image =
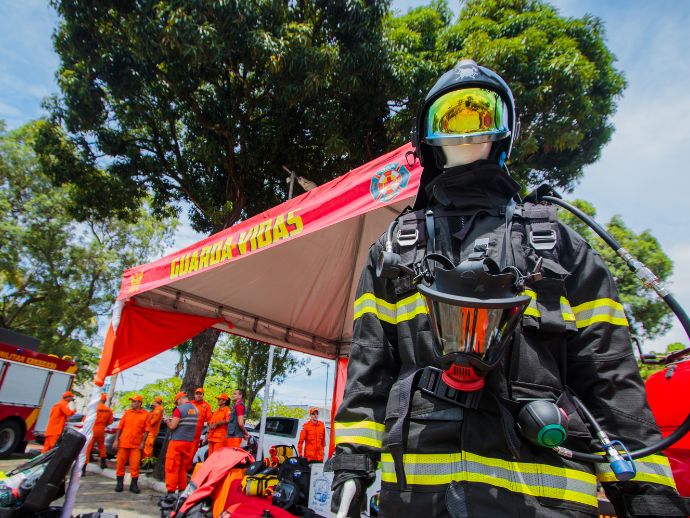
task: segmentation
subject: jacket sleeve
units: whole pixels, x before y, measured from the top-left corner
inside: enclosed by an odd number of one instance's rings
[[[578,330],[568,340],[567,384],[584,403],[610,438],[622,441],[631,452],[659,440],[661,436],[646,400],[645,390],[633,352],[626,315],[620,302],[614,280],[600,255],[570,229],[562,229],[570,237],[565,241],[571,243],[570,255],[574,259],[566,283],[567,298]],[[634,515],[636,496],[657,497],[666,502],[677,501],[678,496],[668,461],[662,453],[635,460],[637,475],[629,482],[618,482],[608,464],[600,463],[595,466],[597,475],[619,516]],[[659,516],[673,515],[667,510]],[[594,447],[600,449],[598,442]]]
[[[367,262],[360,277],[354,304],[354,320],[353,335],[349,359],[346,385],[343,400],[335,418],[335,434],[336,454],[367,454],[375,463],[379,460],[385,425],[386,405],[391,388],[397,379],[400,368],[397,350],[397,332],[395,322],[395,291],[391,281],[376,277],[375,268],[379,253],[383,248],[380,240],[370,248]]]
[[[303,426],[300,432],[300,434],[298,444],[298,452],[299,456],[304,456],[304,452],[303,448],[305,443],[306,437],[306,431],[304,427],[305,426]]]

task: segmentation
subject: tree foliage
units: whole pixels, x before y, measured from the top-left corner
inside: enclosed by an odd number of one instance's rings
[[[386,1],[280,2],[269,0],[246,2],[205,0],[192,3],[114,1],[54,0],[61,21],[55,36],[55,47],[61,59],[58,78],[62,96],[52,104],[55,120],[68,129],[85,166],[74,168],[56,161],[53,171],[55,180],[79,185],[87,175],[86,190],[100,189],[116,196],[108,207],[122,212],[137,206],[138,200],[152,190],[156,209],[163,210],[181,201],[191,203],[191,224],[200,232],[217,231],[285,200],[284,165],[319,183],[380,154],[387,146],[382,121],[387,112],[385,85],[388,67],[380,25],[387,6]],[[107,177],[94,177],[92,168],[100,156],[108,156]],[[61,144],[46,131],[45,149],[59,158]]]
[[[567,190],[581,176],[583,166],[597,159],[612,130],[609,120],[625,82],[613,66],[613,57],[605,45],[602,23],[594,17],[566,19],[541,0],[468,0],[455,22],[445,1],[435,1],[397,17],[388,11],[388,0],[357,2],[344,0],[287,2],[272,0],[245,2],[209,0],[182,3],[151,0],[52,0],[60,19],[54,40],[60,63],[58,78],[61,94],[49,102],[53,123],[42,128],[37,146],[52,180],[74,190],[73,213],[82,218],[114,214],[127,219],[137,212],[140,200],[151,194],[156,214],[169,214],[187,203],[193,228],[203,232],[215,232],[286,199],[283,165],[320,184],[407,141],[419,101],[438,77],[462,58],[471,58],[498,71],[514,89],[523,129],[512,159],[513,172],[524,183],[537,183],[545,179]],[[188,388],[202,383],[218,333],[211,329],[196,337],[183,387]]]
[[[521,128],[510,162],[512,174],[525,186],[547,181],[564,189],[570,189],[581,176],[583,167],[596,161],[613,130],[610,119],[616,108],[615,102],[625,87],[623,75],[613,67],[614,57],[606,46],[602,20],[589,15],[579,19],[561,17],[556,9],[541,0],[469,0],[464,2],[458,20],[454,21],[445,1],[436,1],[387,20],[387,33],[392,41],[391,63],[397,78],[391,104],[395,114],[389,122],[392,140],[401,143],[407,139],[420,100],[440,76],[462,59],[471,59],[498,72],[510,86],[516,99]]]
[[[599,238],[587,225],[567,211],[561,210],[558,217],[573,228],[591,244],[604,259],[616,282],[621,301],[625,309],[629,322],[631,334],[642,340],[652,339],[661,335],[670,329],[672,322],[672,314],[665,302],[658,298],[654,292],[645,288],[614,251]],[[644,263],[664,282],[672,275],[673,264],[669,257],[663,252],[656,238],[647,230],[638,234],[627,227],[620,216],[616,215],[603,227],[637,259]],[[596,217],[596,209],[589,203],[582,200],[574,200],[573,205],[592,217]]]
[[[240,389],[244,391],[247,408],[251,409],[255,399],[265,385],[265,378],[269,356],[269,346],[263,343],[231,335],[223,335],[214,352],[209,371],[209,378],[221,378],[229,384],[229,390]],[[272,372],[272,385],[278,385],[284,382],[289,374],[293,373],[304,364],[304,360],[298,360],[288,349],[275,348]]]
[[[110,312],[123,270],[161,253],[174,227],[161,224],[142,208],[137,211],[135,223],[126,223],[110,218],[76,223],[67,210],[74,202],[70,187],[55,188],[43,173],[32,148],[36,134],[44,124],[36,121],[11,132],[6,132],[0,123],[0,266],[0,326],[39,338],[43,352],[76,357],[93,365],[99,356],[92,346],[99,345],[97,317]],[[91,370],[82,363],[79,378],[87,377]]]

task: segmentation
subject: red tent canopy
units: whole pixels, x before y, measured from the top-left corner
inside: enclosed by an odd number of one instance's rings
[[[364,264],[369,246],[386,228],[388,224],[413,198],[418,188],[421,166],[408,166],[406,154],[412,147],[406,145],[304,194],[157,261],[127,270],[123,276],[116,312],[104,346],[96,379],[101,385],[105,377],[147,360],[210,327],[268,343],[331,359],[347,356],[352,332],[353,300],[359,273]]]

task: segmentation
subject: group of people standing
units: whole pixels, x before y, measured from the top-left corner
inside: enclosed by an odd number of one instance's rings
[[[143,396],[135,395],[130,398],[130,407],[124,413],[118,424],[113,446],[116,451],[116,492],[124,491],[124,479],[127,463],[130,470],[131,481],[129,489],[132,493],[140,493],[138,482],[142,458],[152,457],[155,441],[163,421],[171,431],[165,459],[165,482],[169,494],[187,487],[187,475],[199,446],[204,424],[208,424],[208,455],[223,446],[239,447],[243,438],[249,439],[245,426],[246,409],[243,400],[243,390],[235,390],[230,398],[225,392],[217,397],[218,407],[216,411],[204,399],[204,388],[197,388],[191,402],[185,392],[178,392],[174,398],[175,407],[170,418],[164,419],[163,399],[159,396],[153,397],[151,412],[143,409]],[[93,447],[98,447],[101,469],[105,468],[107,455],[105,441],[105,428],[114,422],[113,410],[106,404],[107,396],[103,393],[98,407],[91,440],[87,448],[85,464],[82,473],[84,475]],[[71,406],[75,396],[70,392],[65,392],[61,400],[52,407],[46,432],[43,453],[55,446],[66,425],[67,419],[76,412]]]
[[[231,399],[225,392],[217,397],[218,407],[216,411],[212,411],[211,405],[205,401],[203,387],[195,390],[194,399],[190,401],[185,392],[178,392],[175,397],[175,408],[171,417],[165,420],[166,425],[171,431],[165,462],[165,483],[169,495],[178,490],[183,491],[187,485],[187,473],[192,465],[194,457],[199,446],[199,440],[205,423],[207,423],[208,456],[221,447],[239,447],[243,438],[248,439],[249,435],[245,427],[246,408],[243,401],[244,395],[240,389],[233,391]],[[233,407],[227,406],[230,400]]]

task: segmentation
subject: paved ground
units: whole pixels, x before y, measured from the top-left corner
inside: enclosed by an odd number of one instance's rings
[[[73,515],[94,512],[100,507],[105,511],[117,515],[121,518],[128,518],[159,517],[160,513],[157,506],[158,498],[162,493],[160,483],[155,484],[155,488],[141,486],[148,484],[142,480],[140,484],[141,492],[138,496],[128,491],[129,479],[126,479],[125,492],[115,493],[114,469],[106,469],[101,475],[101,470],[94,465],[90,465],[86,476],[82,478]],[[6,472],[27,461],[32,455],[14,455],[11,459],[0,460],[0,471]],[[56,501],[53,505],[62,505],[62,499]],[[111,460],[110,468],[114,467]]]

